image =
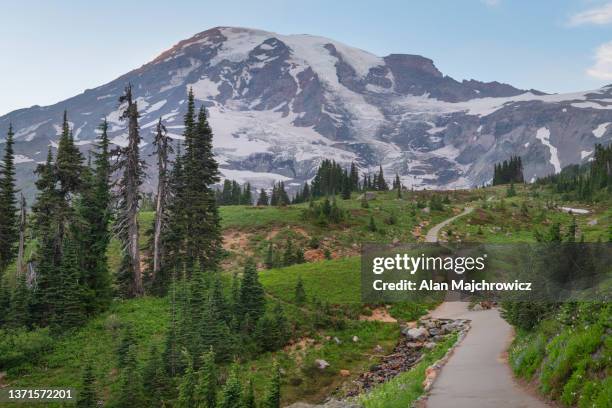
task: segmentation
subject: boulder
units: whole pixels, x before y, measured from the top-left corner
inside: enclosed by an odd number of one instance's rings
[[[419,327],[415,328],[411,328],[403,331],[403,334],[411,340],[424,340],[428,338],[429,334],[428,330],[424,327]]]
[[[326,368],[330,366],[330,364],[325,360],[321,359],[317,359],[316,361],[315,359],[315,363],[320,370],[324,370]]]

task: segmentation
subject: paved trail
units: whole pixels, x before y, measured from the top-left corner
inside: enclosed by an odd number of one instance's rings
[[[505,352],[512,337],[512,328],[499,314],[498,310],[468,311],[466,302],[445,302],[430,314],[438,318],[463,318],[471,320],[471,328],[462,342],[458,345],[448,363],[443,367],[439,376],[434,384],[427,402],[427,408],[487,408],[491,407],[502,408],[543,408],[548,406],[516,384],[505,358]]]
[[[499,314],[498,310],[468,311],[466,302],[446,301],[429,314],[434,318],[471,319],[471,328],[464,339],[457,347],[447,364],[443,367],[431,391],[426,403],[427,408],[491,408],[544,408],[548,406],[515,383],[505,357],[505,353],[512,338],[512,328]],[[457,218],[470,213],[474,208],[466,208],[463,212],[433,227],[426,236],[426,242],[436,242],[439,231]]]
[[[441,229],[453,222],[458,218],[468,214],[472,212],[474,208],[466,207],[463,212],[457,215],[447,219],[431,228],[428,232],[425,238],[426,242],[438,242],[438,235]]]

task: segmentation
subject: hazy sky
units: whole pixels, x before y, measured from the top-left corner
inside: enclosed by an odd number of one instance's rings
[[[534,88],[549,92],[562,92],[593,89],[612,82],[612,0],[582,0],[334,0],[168,1],[73,1],[63,0],[49,1],[21,0],[0,2],[0,56],[0,114],[36,104],[48,105],[107,82],[132,69],[137,68],[177,42],[214,26],[241,26],[259,28],[284,34],[306,33],[328,37],[382,56],[391,53],[420,54],[432,59],[443,73],[458,79],[498,80],[523,88]]]

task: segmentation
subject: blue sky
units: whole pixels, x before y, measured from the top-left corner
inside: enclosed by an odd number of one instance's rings
[[[107,82],[132,69],[140,66],[177,42],[214,26],[241,26],[259,28],[284,34],[305,33],[326,36],[380,55],[395,53],[419,54],[431,58],[442,72],[457,79],[499,80],[523,88],[535,88],[548,92],[562,92],[593,89],[612,82],[612,0],[379,0],[375,1],[315,0],[285,1],[279,0],[121,1],[109,0],[93,2],[60,0],[54,1],[22,0],[18,2],[0,2],[0,49],[0,115],[22,107],[51,104]]]

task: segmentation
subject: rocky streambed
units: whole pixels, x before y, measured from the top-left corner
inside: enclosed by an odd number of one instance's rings
[[[360,407],[352,398],[371,389],[377,385],[385,382],[404,372],[409,370],[421,361],[426,351],[435,348],[437,344],[447,339],[450,335],[457,333],[461,339],[469,329],[470,320],[462,319],[445,319],[425,318],[416,323],[409,324],[401,328],[402,335],[399,342],[391,354],[384,356],[381,361],[339,390],[339,393],[346,396],[346,400],[332,399],[323,404],[315,405],[300,403],[293,404],[289,408],[347,408]],[[424,388],[428,391],[443,363],[439,362],[428,368],[424,382]]]

